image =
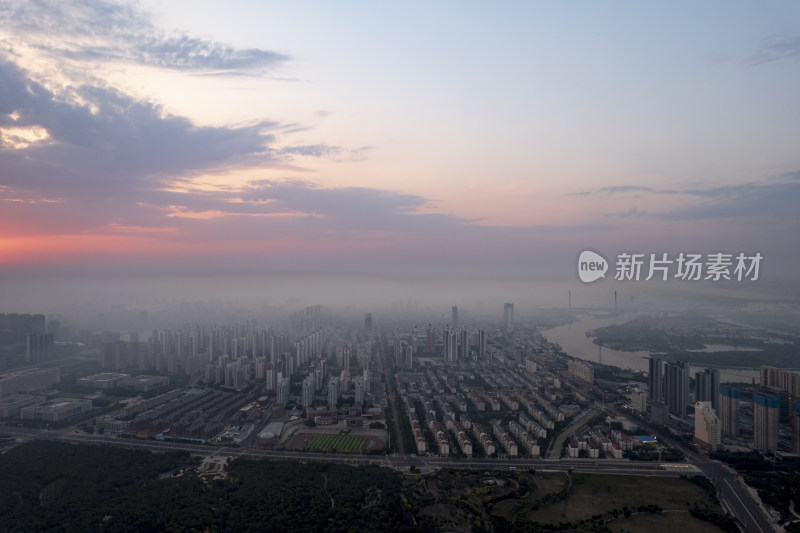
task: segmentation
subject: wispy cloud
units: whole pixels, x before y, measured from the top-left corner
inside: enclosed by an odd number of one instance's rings
[[[156,27],[148,16],[130,5],[96,0],[67,1],[51,0],[33,0],[28,2],[16,1],[0,4],[0,27],[14,35],[13,45],[24,39],[32,46],[62,58],[80,61],[121,61],[168,69],[191,71],[236,71],[273,68],[290,59],[285,54],[255,48],[241,49],[206,39],[179,34],[167,34]]]
[[[629,210],[621,212],[610,213],[605,216],[612,217],[618,217],[625,218],[636,217],[640,217],[648,215],[648,210],[641,210],[635,207],[631,207]]]
[[[328,157],[335,156],[341,153],[342,149],[340,147],[325,145],[306,145],[304,146],[291,146],[280,149],[278,153],[281,155],[295,155],[313,157]]]
[[[796,228],[800,227],[800,212],[797,208],[797,202],[800,197],[800,182],[793,181],[781,183],[749,184],[698,191],[697,195],[702,197],[706,200],[692,206],[676,209],[659,215],[664,218],[679,220],[736,219],[744,220],[749,219],[772,220],[787,227]]]
[[[755,182],[726,186],[708,188],[678,189],[663,189],[641,186],[624,185],[603,187],[595,189],[576,192],[570,195],[585,196],[603,194],[613,195],[617,194],[636,193],[645,193],[655,195],[679,195],[696,196],[709,198],[726,197],[746,193],[761,185]]]
[[[750,56],[744,60],[744,63],[751,66],[757,66],[778,61],[787,60],[795,60],[800,59],[800,37],[783,38],[771,37],[763,40],[757,50]]]
[[[366,153],[371,148],[367,146],[351,149],[347,149],[337,146],[333,146],[322,144],[316,145],[306,145],[286,146],[276,151],[276,155],[281,156],[290,161],[297,157],[328,158],[337,161],[359,161],[365,159]]]
[[[570,196],[585,196],[601,194],[612,194],[635,193],[643,192],[647,193],[666,194],[680,194],[680,192],[675,190],[656,189],[650,187],[630,185],[621,185],[617,186],[612,186],[602,187],[595,189],[576,192],[566,194]]]
[[[706,220],[716,219],[745,221],[758,219],[760,224],[770,219],[776,225],[800,227],[800,212],[796,207],[800,192],[800,172],[788,172],[774,179],[767,179],[761,182],[749,182],[740,184],[706,188],[668,189],[625,185],[604,187],[592,190],[582,191],[573,194],[583,196],[603,194],[610,195],[618,195],[633,194],[638,200],[647,204],[647,208],[632,207],[628,210],[605,213],[605,217],[623,219],[645,217],[656,219],[681,221]],[[670,196],[682,201],[678,208],[673,202],[670,207],[662,204],[658,197]]]

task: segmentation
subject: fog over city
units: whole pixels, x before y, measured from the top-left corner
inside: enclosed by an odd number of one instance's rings
[[[798,2],[501,2],[305,3],[124,0],[0,0],[0,531],[367,531],[379,524],[388,531],[800,531],[800,270],[800,26]]]

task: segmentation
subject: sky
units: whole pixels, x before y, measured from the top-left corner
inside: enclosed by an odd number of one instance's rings
[[[589,248],[612,260],[620,252],[762,254],[762,279],[796,278],[800,224],[800,4],[794,1],[518,2],[388,2],[130,1],[0,1],[0,274],[13,271],[252,272],[276,270],[354,272],[449,272],[575,276],[577,254]]]

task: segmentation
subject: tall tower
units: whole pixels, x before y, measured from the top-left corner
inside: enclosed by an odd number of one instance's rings
[[[457,359],[457,345],[458,341],[457,332],[453,329],[446,327],[443,332],[444,350],[444,354],[445,360],[449,363],[455,363]]]
[[[658,403],[663,403],[664,399],[663,388],[664,383],[663,370],[663,361],[657,357],[652,356],[649,358],[648,391],[648,399]]]
[[[686,416],[686,409],[689,402],[689,364],[683,361],[676,361],[674,362],[668,362],[666,366],[665,385],[665,391],[666,403],[670,412],[682,418]]]
[[[484,328],[480,328],[478,331],[478,354],[479,360],[484,360],[486,355],[486,337]]]
[[[722,385],[718,387],[719,393],[718,397],[719,413],[722,434],[731,437],[737,437],[739,432],[738,420],[739,412],[739,399],[741,394],[739,390]]]
[[[753,401],[754,419],[753,423],[754,443],[754,448],[766,453],[774,453],[777,449],[778,432],[779,402],[778,397],[772,394],[760,392],[753,393]]]
[[[451,313],[451,325],[455,330],[458,326],[458,322],[459,318],[458,310],[457,306],[452,306]]]
[[[505,331],[508,332],[512,331],[514,327],[514,303],[504,303],[504,317]]]
[[[712,408],[717,412],[719,412],[718,398],[720,382],[720,372],[716,369],[706,369],[702,372],[697,372],[695,377],[696,379],[696,395],[695,399],[697,402],[708,401],[712,403]]]
[[[466,361],[469,357],[469,334],[467,328],[463,327],[459,332],[459,341],[461,358]]]

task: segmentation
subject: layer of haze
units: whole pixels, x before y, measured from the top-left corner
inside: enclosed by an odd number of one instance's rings
[[[0,1],[0,279],[4,311],[29,310],[93,294],[92,281],[106,288],[98,298],[109,298],[116,283],[136,293],[205,300],[227,295],[280,294],[278,304],[296,297],[311,304],[330,299],[291,295],[309,284],[287,281],[280,272],[322,273],[318,296],[343,293],[355,301],[414,301],[413,287],[445,305],[458,304],[458,294],[487,292],[473,301],[522,301],[529,282],[565,281],[557,291],[538,290],[538,301],[560,301],[575,275],[575,258],[586,247],[612,257],[622,251],[763,254],[760,284],[796,280],[800,226],[800,97],[800,5],[795,2],[514,3],[446,2],[375,3],[169,2],[44,1]],[[280,280],[252,285],[265,272]],[[675,280],[675,292],[693,290]]]

